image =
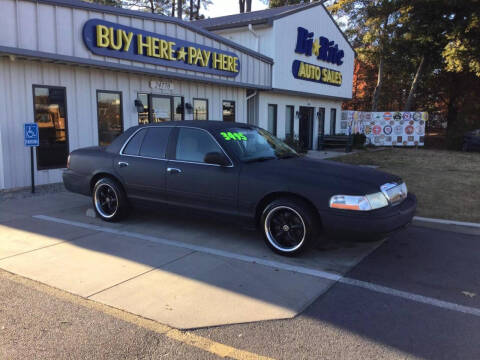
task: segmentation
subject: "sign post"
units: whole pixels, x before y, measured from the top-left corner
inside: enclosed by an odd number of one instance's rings
[[[39,146],[39,136],[38,125],[35,123],[24,123],[24,145],[30,148],[31,168],[31,192],[34,193],[35,191],[34,168],[33,148]]]

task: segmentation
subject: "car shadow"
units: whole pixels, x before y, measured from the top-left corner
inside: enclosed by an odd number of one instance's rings
[[[157,269],[164,273],[160,279],[176,282],[186,280],[195,286],[199,284],[207,284],[207,294],[216,292],[230,301],[227,308],[234,308],[237,300],[242,302],[246,313],[235,316],[236,322],[259,320],[294,316],[304,309],[333,284],[331,280],[291,270],[296,267],[334,274],[344,274],[380,244],[320,241],[318,246],[295,258],[284,257],[273,253],[265,245],[261,234],[248,224],[220,216],[166,207],[158,210],[136,209],[123,222],[109,223],[85,215],[92,212],[89,198],[73,197],[69,207],[70,196],[52,198],[45,196],[18,202],[12,201],[0,209],[16,215],[0,223],[0,231],[6,234],[6,242],[0,246],[0,267],[13,272],[85,296],[100,297],[102,292],[112,292],[111,287],[128,287],[130,279],[142,278],[144,273]],[[256,314],[244,299],[249,299],[266,314]],[[149,296],[161,296],[148,283],[143,291],[153,293]],[[71,252],[61,252],[55,244],[68,244]],[[114,307],[121,296],[113,295],[108,300]],[[195,313],[197,305],[192,304],[191,311]],[[108,262],[112,262],[112,268],[105,267]],[[131,303],[135,304],[139,300],[132,298]],[[42,253],[49,254],[46,258],[41,258]],[[267,267],[260,260],[270,262]],[[4,246],[10,246],[8,255]],[[41,215],[48,218],[39,218],[34,215]],[[81,269],[87,265],[92,269]]]

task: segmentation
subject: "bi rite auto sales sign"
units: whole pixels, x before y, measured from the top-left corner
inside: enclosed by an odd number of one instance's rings
[[[90,51],[97,55],[147,63],[224,76],[237,76],[240,70],[240,62],[238,56],[234,53],[170,37],[162,34],[158,34],[98,19],[93,19],[86,22],[83,29],[83,37],[85,44]]]
[[[314,38],[314,33],[302,27],[298,27],[297,32],[297,39],[295,52],[309,57],[313,56],[318,60],[339,66],[343,64],[344,51],[338,48],[337,44],[325,37]],[[342,76],[341,72],[317,65],[298,60],[294,60],[292,67],[292,73],[295,78],[314,82],[337,86],[341,86],[342,82]]]

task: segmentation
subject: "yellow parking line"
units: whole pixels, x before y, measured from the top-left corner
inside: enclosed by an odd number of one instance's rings
[[[127,312],[67,292],[12,273],[0,269],[0,278],[4,278],[54,297],[58,299],[98,311],[116,318],[163,335],[171,339],[205,351],[220,357],[242,360],[258,359],[265,360],[271,360],[271,358],[231,347],[194,334],[186,331],[181,331],[160,323]]]

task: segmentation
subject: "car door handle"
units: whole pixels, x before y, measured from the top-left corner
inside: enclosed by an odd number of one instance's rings
[[[167,170],[168,173],[173,174],[177,174],[182,173],[182,170],[181,169],[168,167]]]
[[[118,161],[118,166],[121,167],[127,167],[129,164],[126,162],[120,161],[119,163]]]

